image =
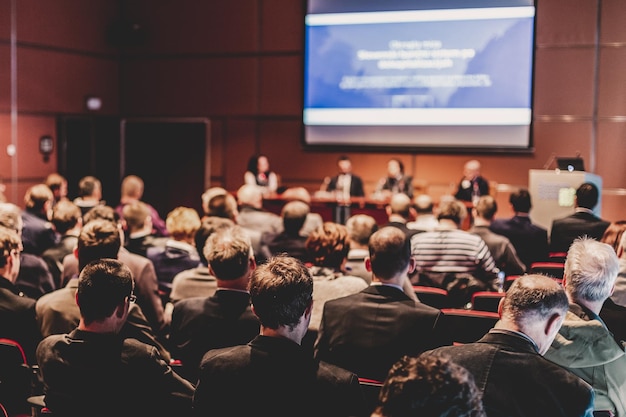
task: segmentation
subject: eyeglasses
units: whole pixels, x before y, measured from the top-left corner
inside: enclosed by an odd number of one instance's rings
[[[136,295],[132,294],[129,297],[128,295],[128,299],[130,303],[135,303],[137,298]]]

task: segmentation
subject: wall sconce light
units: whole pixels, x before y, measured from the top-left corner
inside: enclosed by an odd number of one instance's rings
[[[86,96],[85,101],[85,106],[87,110],[92,111],[97,111],[101,109],[102,105],[102,100],[100,97],[94,96]]]
[[[44,162],[48,162],[52,153],[54,149],[54,145],[52,137],[49,135],[45,135],[40,137],[39,142],[39,150],[40,152],[43,156]]]

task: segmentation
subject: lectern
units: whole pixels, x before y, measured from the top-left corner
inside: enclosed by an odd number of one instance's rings
[[[537,169],[529,171],[529,191],[532,201],[531,218],[533,222],[545,228],[550,232],[552,220],[558,218],[566,216],[574,212],[575,190],[583,183],[587,182],[595,184],[598,188],[600,192],[598,203],[594,209],[594,214],[601,218],[601,202],[602,180],[600,176],[582,171],[546,170],[541,170]]]

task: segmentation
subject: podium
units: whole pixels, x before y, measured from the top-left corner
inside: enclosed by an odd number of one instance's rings
[[[547,229],[550,235],[552,220],[557,218],[564,217],[573,213],[575,209],[574,205],[576,189],[583,183],[587,182],[592,183],[597,186],[600,192],[598,203],[593,211],[599,217],[601,217],[601,203],[602,181],[600,176],[582,171],[544,170],[529,170],[529,191],[532,201],[531,218],[533,222]]]

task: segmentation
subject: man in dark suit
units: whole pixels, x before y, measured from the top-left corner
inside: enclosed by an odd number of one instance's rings
[[[337,163],[340,173],[328,180],[327,186],[325,191],[332,192],[339,192],[343,194],[343,196],[350,197],[361,197],[365,196],[362,179],[358,176],[352,173],[352,164],[350,159],[345,155],[340,157]]]
[[[238,416],[271,415],[277,417],[298,416],[366,416],[365,401],[356,374],[324,362],[315,361],[301,344],[308,328],[312,310],[313,280],[307,268],[295,258],[286,256],[276,256],[257,268],[252,274],[249,287],[253,311],[261,321],[261,333],[248,344],[209,351],[203,356],[194,398],[194,408],[196,416]]]
[[[414,301],[402,291],[402,286],[415,266],[411,253],[409,240],[399,228],[385,226],[371,236],[369,243],[370,256],[366,261],[367,268],[372,271],[372,284],[358,293],[325,302],[318,338],[314,347],[316,358],[335,364],[354,372],[361,377],[383,381],[392,365],[404,355],[416,355],[427,349],[431,349],[446,343],[436,332],[435,326],[441,314],[439,310]]]
[[[494,219],[488,228],[493,232],[507,237],[515,248],[518,256],[526,266],[526,270],[530,270],[530,265],[534,262],[546,261],[549,255],[548,238],[548,234],[546,229],[531,222],[529,215],[532,206],[530,194],[526,188],[521,188],[510,194],[509,201],[515,214],[513,217],[506,219]]]
[[[500,322],[477,342],[463,345],[442,347],[431,352],[448,356],[453,361],[469,370],[482,393],[485,410],[489,416],[508,416],[525,417],[548,416],[555,417],[592,416],[594,395],[591,386],[573,374],[543,357],[557,334],[568,308],[568,299],[562,286],[552,279],[541,275],[525,275],[514,281],[500,304]]]
[[[585,235],[600,241],[610,222],[601,219],[593,214],[593,208],[597,205],[599,197],[599,191],[596,185],[589,182],[585,182],[579,186],[576,191],[575,204],[575,212],[572,214],[563,218],[553,220],[551,228],[550,241],[550,252],[567,252],[572,242],[577,238]]]
[[[197,370],[203,355],[210,349],[246,344],[259,334],[259,321],[251,311],[249,294],[247,287],[252,273],[256,267],[255,259],[252,253],[250,239],[239,225],[217,231],[209,236],[204,251],[210,273],[216,277],[218,290],[211,297],[194,297],[181,300],[174,304],[169,340],[173,356],[182,361],[185,376],[194,382],[197,378]]]

